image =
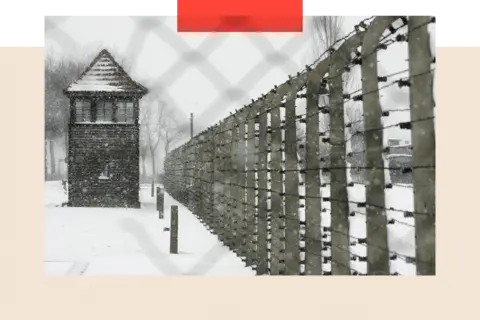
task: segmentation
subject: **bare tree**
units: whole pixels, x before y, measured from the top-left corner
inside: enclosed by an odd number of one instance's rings
[[[342,43],[342,39],[345,34],[343,29],[344,23],[343,17],[335,16],[317,16],[311,18],[309,26],[312,37],[312,51],[315,59],[324,59],[328,58],[328,48],[338,48]],[[345,113],[344,114],[345,123],[351,124],[346,131],[346,140],[348,144],[347,148],[352,149],[352,136],[362,124],[363,117],[361,109],[352,101],[347,101],[344,106]],[[356,90],[360,83],[355,76],[356,68],[351,68],[349,72],[344,72],[342,76],[344,91],[350,93]],[[330,129],[330,119],[328,114],[320,114],[319,125],[320,132],[328,132]],[[327,161],[323,163],[329,163],[329,160],[331,147],[329,143],[320,141],[320,156]],[[329,106],[329,93],[319,95],[319,106]],[[358,141],[363,141],[363,139],[354,139],[355,143]],[[347,61],[350,61],[350,57],[345,57]],[[328,175],[323,178],[329,179]],[[328,91],[328,83],[326,90]]]
[[[148,143],[146,138],[146,134],[144,134],[144,126],[141,125],[140,128],[141,132],[140,133],[139,150],[139,154],[141,167],[141,177],[142,183],[146,180],[147,176],[146,165],[146,159],[148,155],[149,150],[148,147]]]
[[[151,161],[151,166],[153,178],[154,181],[157,173],[156,162],[156,153],[161,137],[161,129],[163,114],[164,112],[165,102],[157,99],[147,99],[141,109],[141,114],[140,119],[143,130],[144,135],[146,144],[145,146],[148,151]]]
[[[310,29],[312,36],[312,50],[315,58],[318,58],[332,46],[338,47],[340,43],[336,44],[344,37],[343,27],[345,18],[337,16],[316,16],[311,18],[310,25]],[[348,101],[345,105],[345,121],[351,124],[348,131],[347,139],[350,139],[351,135],[358,131],[363,126],[361,106],[352,101]],[[359,88],[360,83],[356,76],[356,69],[352,68],[350,72],[344,72],[343,77],[344,88],[346,92],[351,92]],[[329,119],[327,114],[322,114],[320,120],[320,131],[328,131],[329,127]],[[319,99],[320,105],[328,105],[328,95],[320,95]],[[323,146],[324,152],[328,152],[328,146]]]
[[[156,96],[151,96],[145,100],[140,112],[140,117],[142,133],[142,139],[140,153],[143,154],[142,169],[146,169],[144,163],[147,152],[152,162],[152,173],[155,178],[158,173],[157,167],[158,153],[158,147],[163,141],[165,155],[170,151],[171,145],[185,136],[185,130],[186,126],[178,121],[176,117],[175,110],[168,105],[165,101]]]
[[[323,53],[342,37],[343,17],[335,16],[313,16],[311,22],[310,26],[312,30],[313,42],[312,50],[315,57],[316,58],[320,57]]]
[[[78,78],[86,66],[86,64],[81,62],[65,58],[66,57],[54,57],[51,55],[47,55],[45,62],[45,110],[46,114],[45,121],[45,127],[46,133],[49,138],[56,137],[66,133],[68,119],[69,115],[69,99],[63,94],[63,90],[72,82]]]
[[[65,58],[66,57],[56,57],[47,52],[45,63],[45,147],[50,146],[49,150],[45,149],[45,156],[49,155],[51,169],[50,171],[53,176],[55,173],[55,165],[57,162],[52,141],[58,138],[65,138],[65,151],[68,145],[67,132],[69,117],[69,107],[70,103],[67,97],[63,94],[63,90],[73,81],[77,79],[86,66],[83,62]],[[45,177],[47,177],[47,168],[45,168]],[[47,163],[47,158],[44,162]]]

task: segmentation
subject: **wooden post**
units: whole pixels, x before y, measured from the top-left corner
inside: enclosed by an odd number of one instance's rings
[[[178,252],[178,206],[172,205],[171,208],[171,216],[170,237],[170,253],[173,254],[177,254]]]
[[[160,187],[157,187],[157,197],[156,201],[157,205],[157,210],[159,213],[159,219],[163,219],[164,217],[164,189]]]
[[[155,183],[154,185],[154,179],[152,179],[151,186],[151,197],[154,197],[154,187]]]

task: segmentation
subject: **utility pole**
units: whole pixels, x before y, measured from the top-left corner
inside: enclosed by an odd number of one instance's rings
[[[190,116],[190,133],[192,139],[193,137],[193,113],[191,113]]]

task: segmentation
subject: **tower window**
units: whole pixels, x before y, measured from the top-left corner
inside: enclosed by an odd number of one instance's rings
[[[97,107],[96,118],[96,122],[113,122],[113,103],[112,101],[104,100],[99,100],[96,105]]]
[[[91,104],[89,100],[77,99],[75,102],[75,118],[76,122],[90,122],[91,120]]]
[[[133,123],[134,121],[134,105],[132,101],[118,101],[117,104],[116,114],[116,118],[117,122],[122,123]]]

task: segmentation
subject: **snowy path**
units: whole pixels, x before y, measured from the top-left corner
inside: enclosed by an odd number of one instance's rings
[[[165,193],[166,214],[164,219],[159,219],[155,207],[155,199],[150,196],[150,189],[146,186],[141,189],[142,209],[78,208],[56,207],[66,200],[60,182],[47,182],[45,193],[45,241],[44,266],[46,275],[179,275],[183,274],[225,276],[239,275],[254,276],[254,271],[246,267],[236,255],[218,241],[216,236],[209,233],[190,211]],[[177,205],[179,209],[179,254],[175,255],[168,254],[170,233],[163,228],[170,226],[170,205]]]

